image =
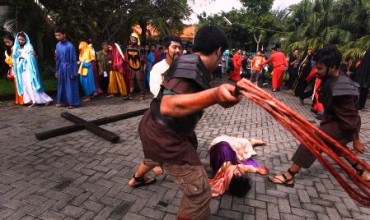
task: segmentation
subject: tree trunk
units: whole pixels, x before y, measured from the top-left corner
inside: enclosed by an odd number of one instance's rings
[[[142,38],[141,41],[141,46],[144,47],[146,43],[146,39],[147,27],[147,21],[143,19],[140,19],[139,22],[139,24],[142,29],[141,38]]]
[[[260,36],[258,40],[255,34],[253,34],[254,39],[257,45],[256,48],[256,54],[259,49],[260,39]]]

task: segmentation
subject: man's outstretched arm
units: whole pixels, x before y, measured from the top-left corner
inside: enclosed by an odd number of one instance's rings
[[[196,93],[190,94],[185,94],[165,95],[163,96],[160,108],[161,114],[167,116],[176,117],[188,115],[193,113],[204,109],[210,106],[215,104],[219,104],[224,107],[230,107],[236,104],[241,100],[242,96],[234,96],[235,85],[228,84],[224,84],[214,88],[210,89]],[[243,79],[238,82],[239,87],[243,85]]]

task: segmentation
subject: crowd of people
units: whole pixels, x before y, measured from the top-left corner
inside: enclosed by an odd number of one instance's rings
[[[217,104],[227,109],[238,104],[242,97],[236,90],[249,86],[248,79],[257,86],[263,85],[264,73],[267,64],[273,62],[271,90],[277,93],[283,86],[283,74],[287,69],[289,77],[284,86],[294,91],[303,105],[306,98],[313,97],[313,109],[322,116],[321,130],[347,148],[348,143],[353,142],[354,153],[363,153],[365,148],[359,137],[361,119],[357,109],[364,107],[363,100],[369,89],[369,73],[370,54],[368,50],[354,74],[348,74],[348,66],[341,67],[342,53],[334,46],[329,45],[316,50],[310,46],[300,57],[299,49],[295,49],[289,59],[277,48],[273,48],[271,56],[266,59],[262,51],[258,51],[253,58],[245,55],[240,49],[230,52],[225,34],[217,26],[204,26],[196,33],[192,50],[183,55],[180,37],[170,35],[163,39],[163,52],[165,56],[155,52],[155,46],[145,45],[141,51],[140,39],[136,33],[131,34],[129,47],[124,53],[118,44],[103,42],[101,51],[95,54],[93,47],[86,42],[81,42],[79,46],[80,53],[78,59],[74,47],[66,38],[66,33],[60,28],[55,29],[55,37],[59,41],[56,47],[56,75],[58,82],[57,106],[75,107],[80,106],[79,83],[85,95],[82,100],[86,102],[103,92],[107,93],[109,98],[117,94],[131,101],[137,84],[140,100],[144,100],[146,87],[149,87],[154,97],[140,122],[138,130],[145,156],[127,184],[135,188],[154,184],[157,179],[146,174],[153,169],[157,174],[166,172],[180,188],[183,194],[178,213],[178,219],[209,219],[211,198],[229,191],[232,195],[243,197],[250,187],[249,173],[268,174],[268,168],[259,165],[252,156],[256,154],[254,147],[267,144],[261,140],[222,136],[215,138],[209,145],[210,164],[214,175],[210,180],[197,152],[198,142],[194,131],[206,108]],[[5,36],[7,63],[12,67],[16,91],[16,104],[48,104],[53,100],[43,91],[37,68],[36,56],[29,39],[25,33],[21,32],[16,35],[16,40],[10,36]],[[293,157],[291,166],[285,173],[268,176],[270,182],[294,188],[295,177],[302,168],[309,168],[317,158],[301,143]],[[215,76],[229,73],[229,78],[235,81],[235,85],[227,83],[216,86],[211,84]],[[345,157],[361,177],[370,182],[370,177],[360,165]],[[354,75],[359,84],[350,79]]]
[[[228,76],[231,81],[237,82],[242,78],[246,78],[256,85],[261,87],[268,85],[266,78],[266,74],[271,68],[271,91],[276,92],[282,89],[293,90],[295,96],[299,98],[301,105],[305,105],[305,100],[310,99],[311,111],[316,114],[315,118],[321,121],[324,111],[324,107],[320,100],[319,91],[322,80],[316,74],[315,62],[313,59],[316,49],[309,45],[303,53],[296,47],[292,52],[288,58],[279,48],[275,47],[271,49],[271,55],[267,58],[265,52],[261,51],[257,51],[254,57],[239,49],[227,50],[224,52],[222,60],[222,73]],[[360,84],[360,95],[358,103],[359,111],[365,107],[368,92],[369,80],[369,62],[370,56],[368,50],[360,61],[355,64],[352,58],[347,58],[341,63],[340,70],[352,80]],[[272,63],[272,68],[268,67],[270,62]]]
[[[78,54],[75,47],[67,38],[65,30],[58,27],[55,30],[55,37],[58,41],[55,52],[55,57],[56,69],[55,76],[58,81],[56,90],[57,94],[55,101],[56,107],[63,107],[74,108],[80,106],[81,102],[89,102],[97,96],[105,93],[108,98],[117,95],[121,96],[125,100],[133,100],[134,93],[139,90],[139,100],[144,100],[146,91],[151,89],[159,91],[160,84],[163,80],[163,73],[158,74],[150,74],[156,63],[161,64],[154,68],[154,72],[163,72],[163,70],[168,68],[172,61],[182,54],[191,54],[191,50],[187,48],[183,53],[182,48],[182,42],[180,38],[174,35],[164,37],[158,51],[156,44],[145,44],[142,48],[139,36],[135,31],[130,36],[129,44],[126,50],[122,50],[120,45],[114,42],[102,42],[100,51],[96,52],[91,42],[87,41],[79,41]],[[54,100],[44,92],[37,61],[37,56],[29,38],[27,34],[23,32],[18,32],[15,37],[11,33],[7,33],[3,36],[3,40],[7,48],[5,52],[6,57],[5,61],[9,66],[8,78],[14,81],[15,104],[20,105],[26,105],[30,107],[37,105],[49,105]],[[83,98],[79,97],[82,92]],[[176,45],[171,44],[176,41]]]
[[[209,152],[213,176],[210,180],[196,152],[197,142],[194,130],[205,109],[211,105],[218,104],[226,108],[235,105],[240,101],[241,97],[234,89],[247,86],[247,79],[242,78],[241,59],[241,51],[237,51],[232,57],[226,49],[228,45],[225,36],[221,30],[213,26],[206,26],[201,28],[195,37],[194,48],[194,54],[190,56],[181,56],[174,61],[166,73],[160,91],[140,122],[139,131],[144,153],[144,158],[130,180],[129,185],[136,188],[156,183],[156,178],[145,175],[152,169],[166,172],[177,183],[183,194],[178,213],[178,219],[208,219],[210,215],[209,205],[211,197],[218,196],[228,191],[233,195],[243,197],[250,187],[250,179],[245,175],[249,173],[268,174],[268,168],[259,166],[251,156],[255,153],[253,146],[264,144],[263,141],[238,138],[226,136],[217,137],[210,145]],[[299,54],[296,50],[288,62],[283,53],[274,48],[271,57],[265,60],[258,52],[255,60],[250,63],[258,62],[249,78],[255,83],[261,73],[263,66],[269,62],[273,62],[273,69],[272,90],[276,92],[282,87],[282,75],[285,69],[294,68],[299,70],[306,68],[309,73],[315,72],[316,80],[321,80],[322,85],[316,89],[323,107],[323,120],[319,129],[336,140],[343,146],[347,148],[348,142],[353,142],[353,153],[363,153],[365,148],[359,137],[359,132],[361,124],[357,103],[359,90],[356,83],[340,70],[342,55],[336,47],[330,45],[318,50],[315,54],[310,47],[302,61],[298,58]],[[292,159],[293,163],[285,173],[272,175],[267,178],[270,182],[294,188],[294,178],[302,168],[309,168],[317,158],[302,143],[298,148]],[[210,83],[212,76],[219,67],[222,60],[226,55],[229,59],[223,61],[230,66],[232,61],[234,68],[229,69],[230,79],[236,81],[235,87],[227,83],[213,88]],[[348,156],[344,155],[355,171],[366,181],[370,181],[370,177],[360,165],[351,160]],[[302,76],[291,72],[292,77],[286,86],[295,89]],[[226,68],[226,64],[220,66],[224,73]]]

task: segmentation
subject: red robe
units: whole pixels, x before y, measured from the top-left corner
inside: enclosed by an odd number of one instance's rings
[[[234,70],[230,72],[230,79],[234,81],[239,81],[241,78],[240,74],[242,65],[242,57],[239,55],[241,54],[235,53],[233,57]]]
[[[312,110],[317,113],[319,112],[323,112],[324,110],[323,104],[319,101],[319,96],[318,89],[320,88],[322,80],[320,78],[316,78],[314,88],[313,99],[313,103]],[[306,79],[307,82],[311,80],[316,74],[316,69],[317,68],[313,67],[310,72]]]
[[[285,56],[282,52],[274,52],[269,58],[268,60],[267,60],[261,64],[260,65],[262,66],[272,61],[273,62],[273,66],[272,85],[272,89],[278,89],[282,86],[283,80],[283,74],[284,70],[288,65],[288,63]]]

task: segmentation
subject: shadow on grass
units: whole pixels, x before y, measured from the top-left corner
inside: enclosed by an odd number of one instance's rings
[[[0,81],[0,100],[10,100],[14,99],[15,90],[14,87],[14,81],[6,78],[1,78]],[[43,84],[45,92],[50,95],[51,94],[56,94],[57,82],[57,80],[55,79],[45,79],[47,80],[43,80]]]

